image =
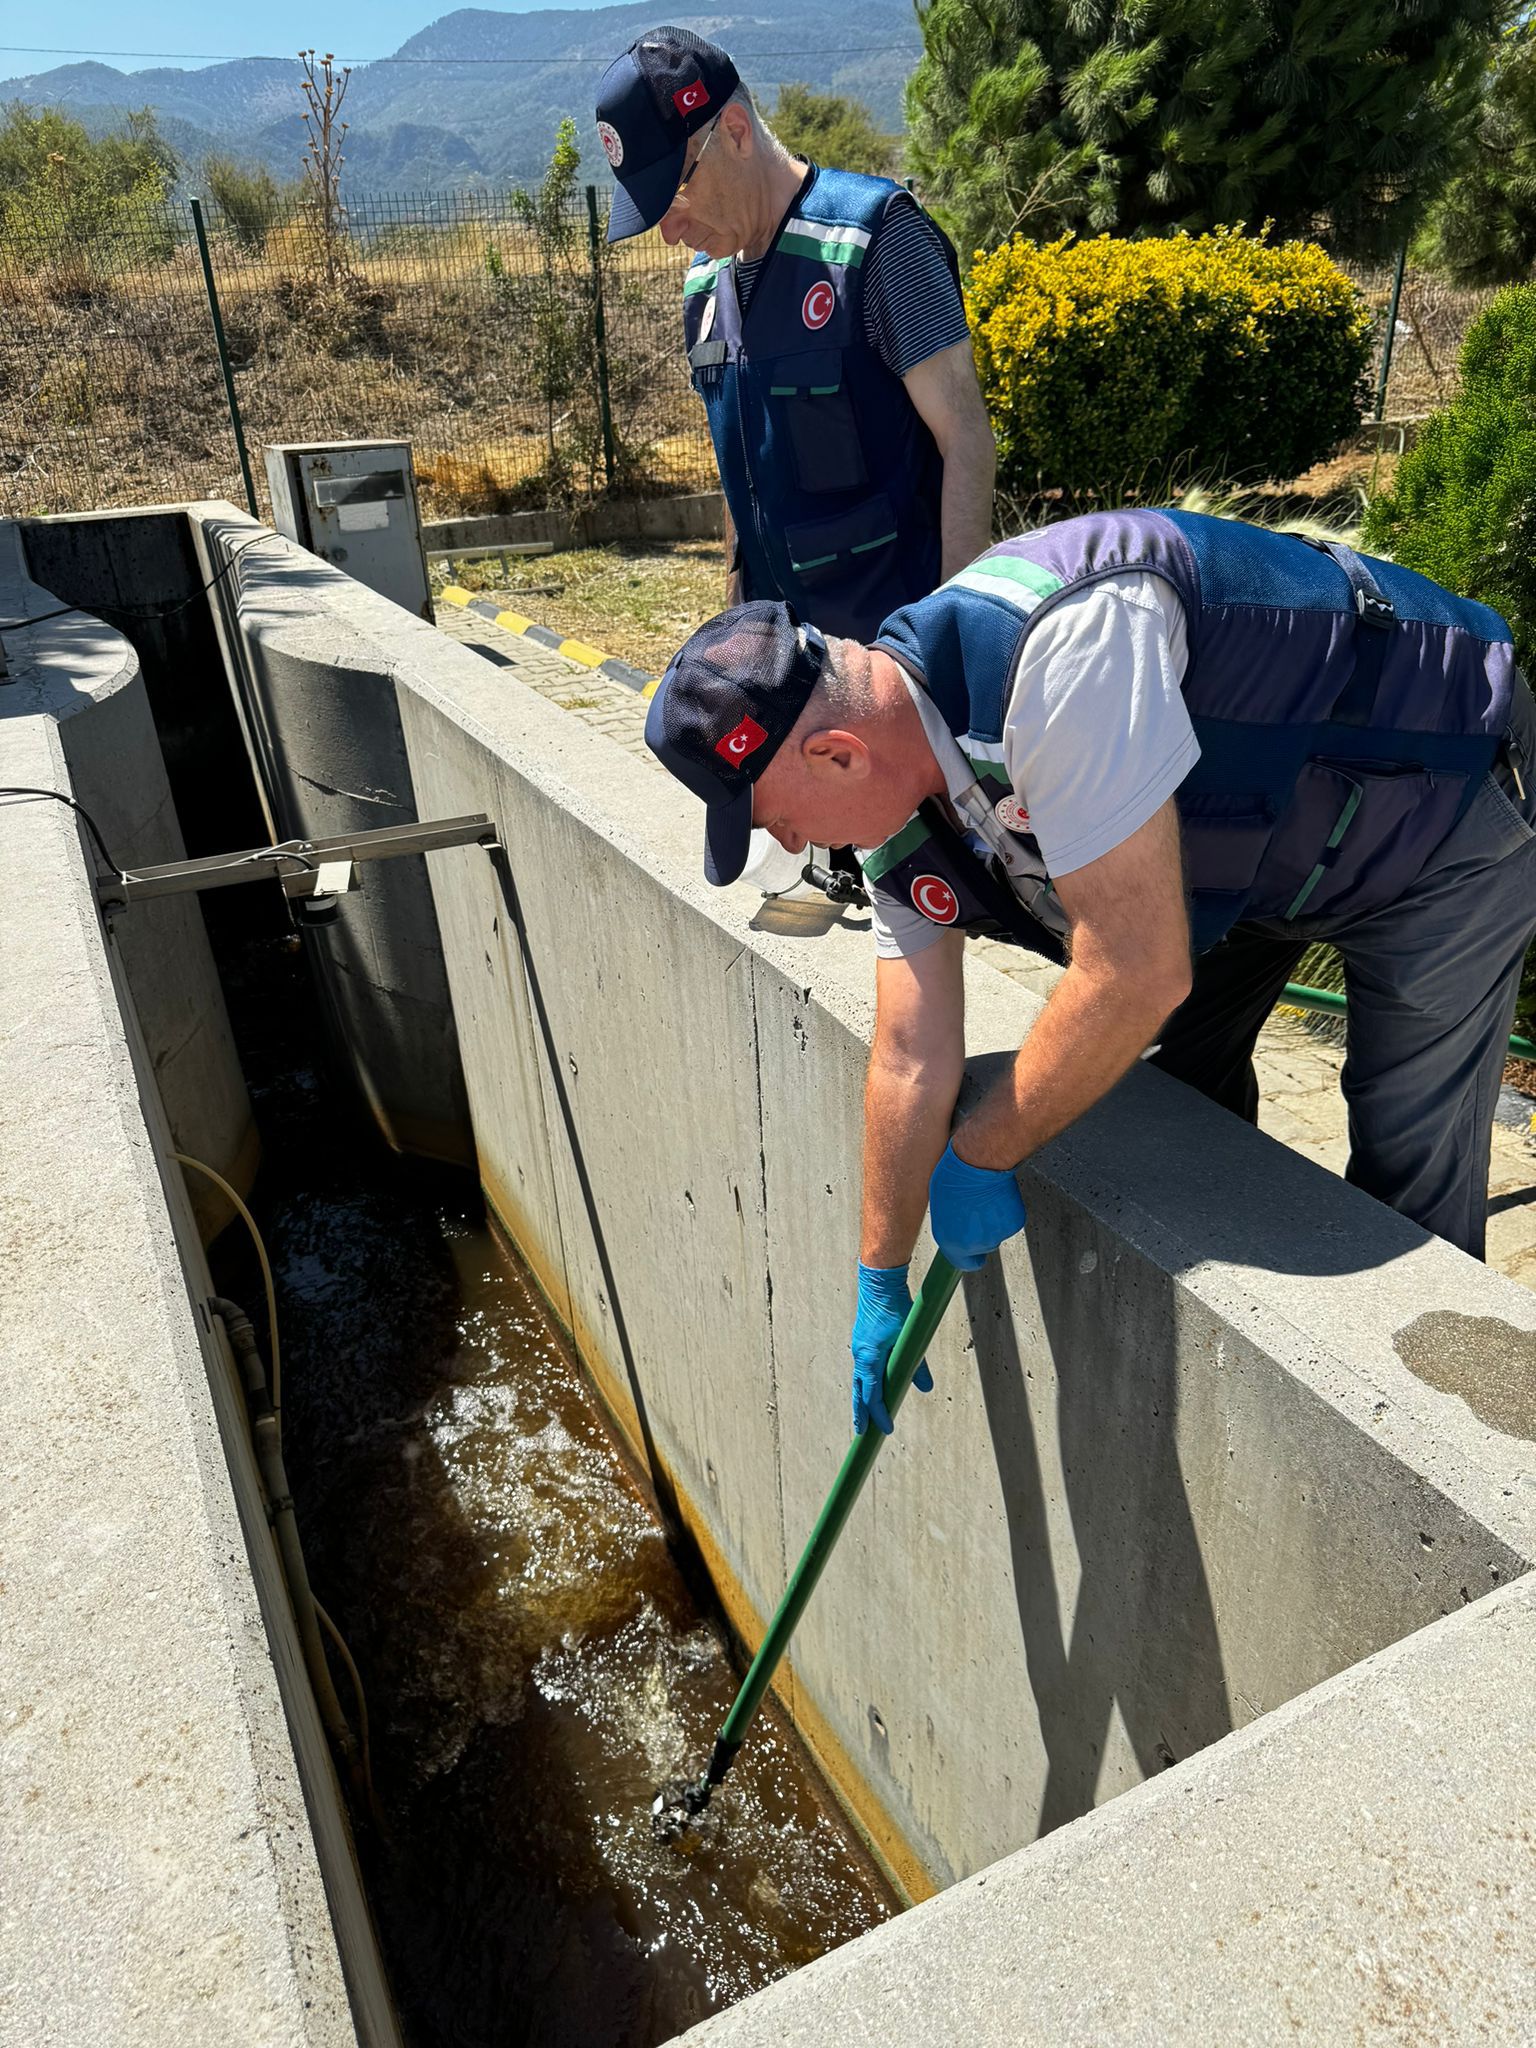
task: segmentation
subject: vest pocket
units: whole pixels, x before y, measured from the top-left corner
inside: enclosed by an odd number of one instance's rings
[[[785,526],[784,539],[795,582],[811,597],[826,592],[838,619],[862,615],[871,604],[880,604],[895,564],[898,527],[889,498],[881,492],[848,511],[817,520]],[[854,630],[830,618],[826,624],[813,605],[809,616],[833,633]]]
[[[1463,772],[1425,769],[1411,764],[1319,759],[1304,763],[1264,870],[1257,913],[1291,919],[1311,919],[1372,911],[1395,899],[1413,883],[1456,819],[1468,779]]]
[[[1262,795],[1182,794],[1178,799],[1190,895],[1191,941],[1199,953],[1221,938],[1245,908],[1263,857],[1275,832],[1275,811]]]
[[[851,400],[844,380],[841,350],[809,351],[774,361],[769,374],[769,398],[783,423],[789,441],[796,480],[801,491],[813,494],[863,488],[869,479]]]

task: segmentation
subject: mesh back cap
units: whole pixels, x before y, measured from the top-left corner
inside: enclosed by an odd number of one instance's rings
[[[646,726],[646,742],[665,767],[706,804],[705,874],[716,885],[736,881],[746,863],[751,827],[753,787],[790,733],[813,693],[824,663],[827,645],[818,630],[799,621],[791,606],[781,601],[755,601],[722,613],[697,631],[673,659],[653,696]]]
[[[741,81],[727,53],[689,30],[664,26],[645,32],[608,68],[599,86],[596,111],[599,138],[618,183],[610,213],[608,241],[615,241],[656,226],[670,205],[682,175],[689,136],[715,119]]]

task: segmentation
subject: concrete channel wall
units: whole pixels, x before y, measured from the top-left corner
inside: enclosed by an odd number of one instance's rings
[[[1536,1301],[1158,1074],[1142,1069],[1023,1173],[1031,1228],[966,1289],[932,1353],[937,1392],[912,1402],[802,1626],[783,1700],[830,1777],[914,1897],[956,1882],[1172,1765],[1199,1769],[1214,1834],[1243,1825],[1240,1774],[1226,1808],[1222,1739],[1444,1616],[1499,1596],[1536,1558],[1535,1415],[1508,1392],[1536,1359]],[[275,670],[283,658],[272,620],[308,612],[316,641],[390,679],[421,817],[488,810],[505,848],[434,854],[430,869],[482,1180],[656,1482],[696,1534],[729,1609],[749,1640],[775,1602],[845,1446],[861,1085],[873,1004],[870,943],[859,921],[764,909],[750,891],[711,892],[699,877],[699,810],[660,775],[371,593],[261,548],[230,577],[238,620],[258,620]],[[1035,1000],[977,962],[966,981],[975,1086],[1028,1031]],[[1340,1887],[1378,1882],[1362,1845],[1318,1831],[1311,1850]],[[1353,1730],[1372,1772],[1389,1770],[1395,1722],[1372,1723],[1369,1669]],[[1450,1846],[1444,1896],[1475,1906],[1476,1852]],[[1431,1632],[1416,1650],[1433,1662],[1460,1635]],[[1534,1654],[1527,1608],[1499,1609]]]
[[[0,2042],[203,2048],[258,2042],[320,2048],[399,2043],[323,1735],[308,1687],[250,1449],[243,1394],[207,1304],[212,1288],[160,1091],[172,1063],[153,1053],[141,1028],[134,909],[109,933],[96,907],[97,859],[75,814],[59,801],[0,799],[0,1233],[5,1335],[0,1364],[4,1654],[0,1661]],[[0,686],[0,783],[98,800],[119,859],[143,845],[128,832],[153,767],[120,665],[115,693],[101,689],[107,635],[97,621],[73,619],[3,636],[15,683]],[[161,928],[158,972],[185,990],[202,970]],[[81,701],[62,703],[71,677]]]
[[[73,613],[6,636],[8,676],[0,685],[0,719],[38,719],[57,729],[73,792],[93,817],[113,857],[130,866],[173,862],[186,856],[138,656],[122,635],[88,613]],[[243,1194],[251,1186],[260,1146],[226,1015],[225,1002],[195,897],[163,898],[141,907],[119,933],[119,956],[177,1146],[213,1166]],[[26,619],[58,610],[60,599],[30,576],[18,526],[0,521],[0,619]],[[229,1204],[209,1186],[194,1201],[206,1236],[229,1219]]]

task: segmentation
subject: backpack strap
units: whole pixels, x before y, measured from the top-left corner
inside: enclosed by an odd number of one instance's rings
[[[1385,654],[1399,622],[1394,607],[1360,556],[1341,542],[1297,536],[1331,557],[1348,579],[1353,596],[1356,622],[1353,638],[1354,668],[1329,713],[1331,722],[1360,729],[1371,725]]]

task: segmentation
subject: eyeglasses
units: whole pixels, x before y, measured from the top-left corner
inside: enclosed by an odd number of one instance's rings
[[[674,194],[668,210],[682,199],[690,182],[694,176],[718,126],[719,115],[709,125],[703,144],[690,165],[686,168]]]

